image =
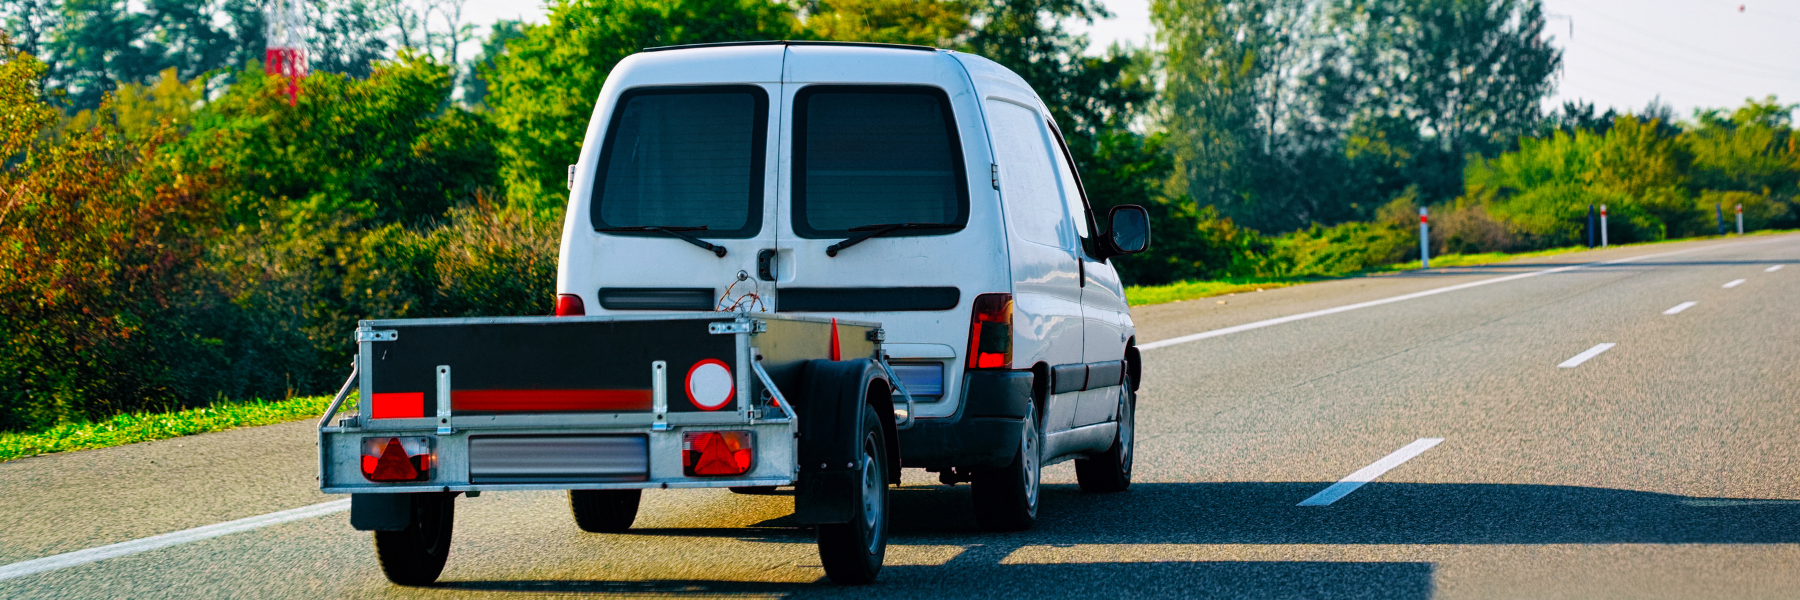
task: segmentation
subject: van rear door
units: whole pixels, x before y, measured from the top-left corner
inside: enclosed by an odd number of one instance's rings
[[[598,154],[583,159],[593,176],[586,192],[585,212],[571,217],[569,234],[587,237],[565,247],[564,265],[592,265],[578,273],[564,273],[564,280],[580,294],[596,293],[598,307],[590,305],[589,313],[627,310],[680,310],[771,309],[764,297],[772,286],[756,281],[758,252],[775,247],[775,197],[776,115],[780,114],[779,48],[724,48],[635,55],[607,85],[623,88],[607,106]],[[708,60],[694,60],[694,53],[718,54]]]

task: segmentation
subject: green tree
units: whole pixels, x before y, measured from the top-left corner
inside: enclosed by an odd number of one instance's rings
[[[961,0],[821,0],[806,8],[804,19],[806,34],[813,39],[920,45],[938,47],[953,47],[970,32],[970,4]]]
[[[560,0],[550,5],[547,24],[526,26],[524,37],[510,42],[491,70],[481,73],[488,83],[487,101],[503,134],[500,144],[508,203],[550,214],[563,206],[566,165],[575,163],[597,96],[609,72],[621,59],[645,47],[728,41],[787,39],[797,36],[799,25],[789,7],[760,0]]]

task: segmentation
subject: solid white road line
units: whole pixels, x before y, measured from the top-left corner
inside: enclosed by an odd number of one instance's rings
[[[1697,302],[1690,301],[1681,303],[1669,309],[1665,310],[1662,314],[1667,315],[1674,315],[1684,311],[1689,308],[1696,306]]]
[[[350,500],[344,499],[155,536],[0,566],[0,581],[68,567],[78,566],[110,558],[125,556],[162,548],[260,528],[281,523],[341,512],[350,508]]]
[[[1559,364],[1558,367],[1563,368],[1572,368],[1576,367],[1606,351],[1614,347],[1616,343],[1601,343]]]
[[[1781,269],[1785,265],[1777,264],[1766,268],[1764,272],[1773,272]]]
[[[1722,286],[1723,288],[1728,289],[1736,287],[1746,282],[1746,279],[1737,279],[1727,283]]]
[[[1385,298],[1270,319],[1141,344],[1137,347],[1142,351],[1187,343],[1302,320],[1430,296],[1438,294],[1543,275],[1593,267],[1625,263],[1739,245],[1789,241],[1787,237],[1773,239],[1715,245],[1606,261],[1572,265],[1475,281]]]
[[[1328,506],[1366,484],[1442,442],[1444,438],[1421,438],[1369,465],[1361,469],[1297,504],[1297,506]]]

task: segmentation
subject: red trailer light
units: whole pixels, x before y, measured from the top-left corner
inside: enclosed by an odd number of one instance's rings
[[[1013,301],[1010,293],[990,293],[979,295],[974,299],[968,348],[968,369],[1005,369],[1011,367],[1012,355],[1012,323]]]
[[[555,309],[555,316],[561,317],[570,316],[585,316],[585,306],[579,295],[571,294],[559,294],[557,298]]]
[[[684,432],[682,450],[684,473],[689,476],[728,476],[743,475],[749,471],[753,461],[752,434],[747,431]]]
[[[431,479],[431,472],[435,461],[431,449],[430,437],[379,437],[362,439],[361,471],[365,479],[374,482],[395,482],[426,481]]]

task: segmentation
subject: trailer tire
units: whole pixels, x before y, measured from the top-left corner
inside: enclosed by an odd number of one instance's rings
[[[569,495],[572,512],[577,526],[583,531],[593,533],[624,533],[632,526],[639,508],[642,492],[640,488],[619,490],[570,490]]]
[[[426,586],[435,582],[445,566],[450,547],[454,520],[454,507],[455,493],[442,493],[432,492],[413,494],[410,504],[410,522],[405,529],[398,531],[374,531],[373,538],[378,560],[385,576],[393,583],[406,586]]]
[[[861,417],[862,443],[859,495],[850,522],[818,525],[816,529],[821,562],[828,578],[838,585],[861,585],[873,582],[882,568],[887,540],[889,515],[888,504],[888,456],[884,428],[878,416],[866,409]]]
[[[971,496],[974,506],[974,515],[979,527],[989,531],[1005,532],[1029,530],[1035,523],[1039,506],[1042,454],[1042,432],[1039,425],[1034,399],[1025,412],[1018,451],[1007,466],[996,468],[977,468],[971,474]]]
[[[1114,443],[1103,453],[1087,458],[1075,459],[1075,468],[1079,487],[1085,492],[1109,493],[1125,491],[1130,487],[1135,435],[1135,392],[1131,389],[1132,380],[1128,378],[1123,382],[1117,420],[1117,433]]]

